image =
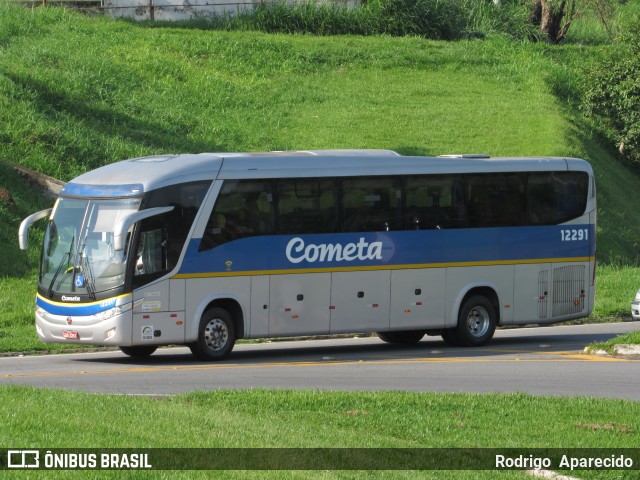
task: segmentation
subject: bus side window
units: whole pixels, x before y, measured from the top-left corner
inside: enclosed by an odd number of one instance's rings
[[[412,230],[455,228],[464,226],[464,205],[460,179],[449,175],[429,175],[429,176],[407,177],[405,187],[406,194],[405,223],[405,229]]]
[[[468,227],[484,228],[523,225],[527,223],[525,193],[522,174],[488,174],[474,174],[466,176],[467,184]]]
[[[362,178],[351,178],[343,180],[342,185],[343,190],[342,215],[342,231],[348,232],[379,231],[400,230],[403,226],[401,189],[399,180],[394,177],[366,177]]]
[[[278,181],[278,234],[294,234],[327,233],[336,231],[338,215],[337,206],[337,193],[335,184],[332,180],[322,179],[291,179]]]
[[[247,181],[226,181],[220,192],[206,226],[198,251],[205,251],[233,240],[251,236],[274,234],[274,219],[273,196],[271,192],[271,182],[262,180],[249,180]]]
[[[541,225],[560,224],[583,215],[586,205],[588,193],[589,177],[585,172],[548,172],[546,173],[533,173],[529,175],[528,186],[529,222],[534,225]]]

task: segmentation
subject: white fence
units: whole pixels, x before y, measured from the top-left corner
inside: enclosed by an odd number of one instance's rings
[[[102,0],[102,7],[105,13],[113,17],[125,17],[140,21],[145,20],[187,20],[201,17],[228,16],[233,16],[242,11],[252,9],[255,4],[265,3],[264,0]],[[319,0],[322,2],[338,3],[352,7],[360,4],[359,0]]]

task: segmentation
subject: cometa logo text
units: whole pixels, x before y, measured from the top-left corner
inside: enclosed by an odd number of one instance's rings
[[[296,237],[288,242],[286,249],[286,255],[288,260],[292,263],[296,264],[305,261],[310,263],[340,261],[351,262],[357,260],[382,260],[382,242],[375,242],[369,243],[362,237],[355,243],[342,244],[338,243],[334,244],[306,244],[302,238]]]
[[[79,296],[66,296],[64,295],[61,297],[62,301],[78,302],[81,300]]]

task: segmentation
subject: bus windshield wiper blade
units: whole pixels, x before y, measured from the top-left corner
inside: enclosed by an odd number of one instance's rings
[[[63,266],[66,259],[70,259],[71,253],[73,249],[74,240],[76,239],[74,235],[71,240],[70,245],[69,251],[64,254],[61,260],[51,281],[48,290],[48,296],[51,297],[53,293],[54,284]]]
[[[57,268],[57,269],[50,283],[48,290],[48,296],[51,297],[53,293],[53,288],[56,280],[58,276],[61,271],[64,264],[66,260],[70,258],[70,252],[65,252],[61,261]]]
[[[85,280],[84,278],[85,287],[90,298],[95,300],[95,282],[92,270],[90,263],[85,255],[82,255],[80,265],[80,271],[84,274]]]

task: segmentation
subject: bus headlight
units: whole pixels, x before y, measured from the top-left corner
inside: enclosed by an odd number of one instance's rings
[[[116,327],[113,327],[105,332],[105,336],[104,339],[107,340],[108,340],[113,337],[116,333]]]
[[[39,306],[36,306],[35,312],[37,316],[42,317],[40,318],[45,318],[47,313],[46,310],[45,310]]]
[[[133,307],[131,302],[125,304],[117,306],[107,310],[97,313],[96,317],[101,320],[106,320],[112,317],[123,313],[129,310]]]

